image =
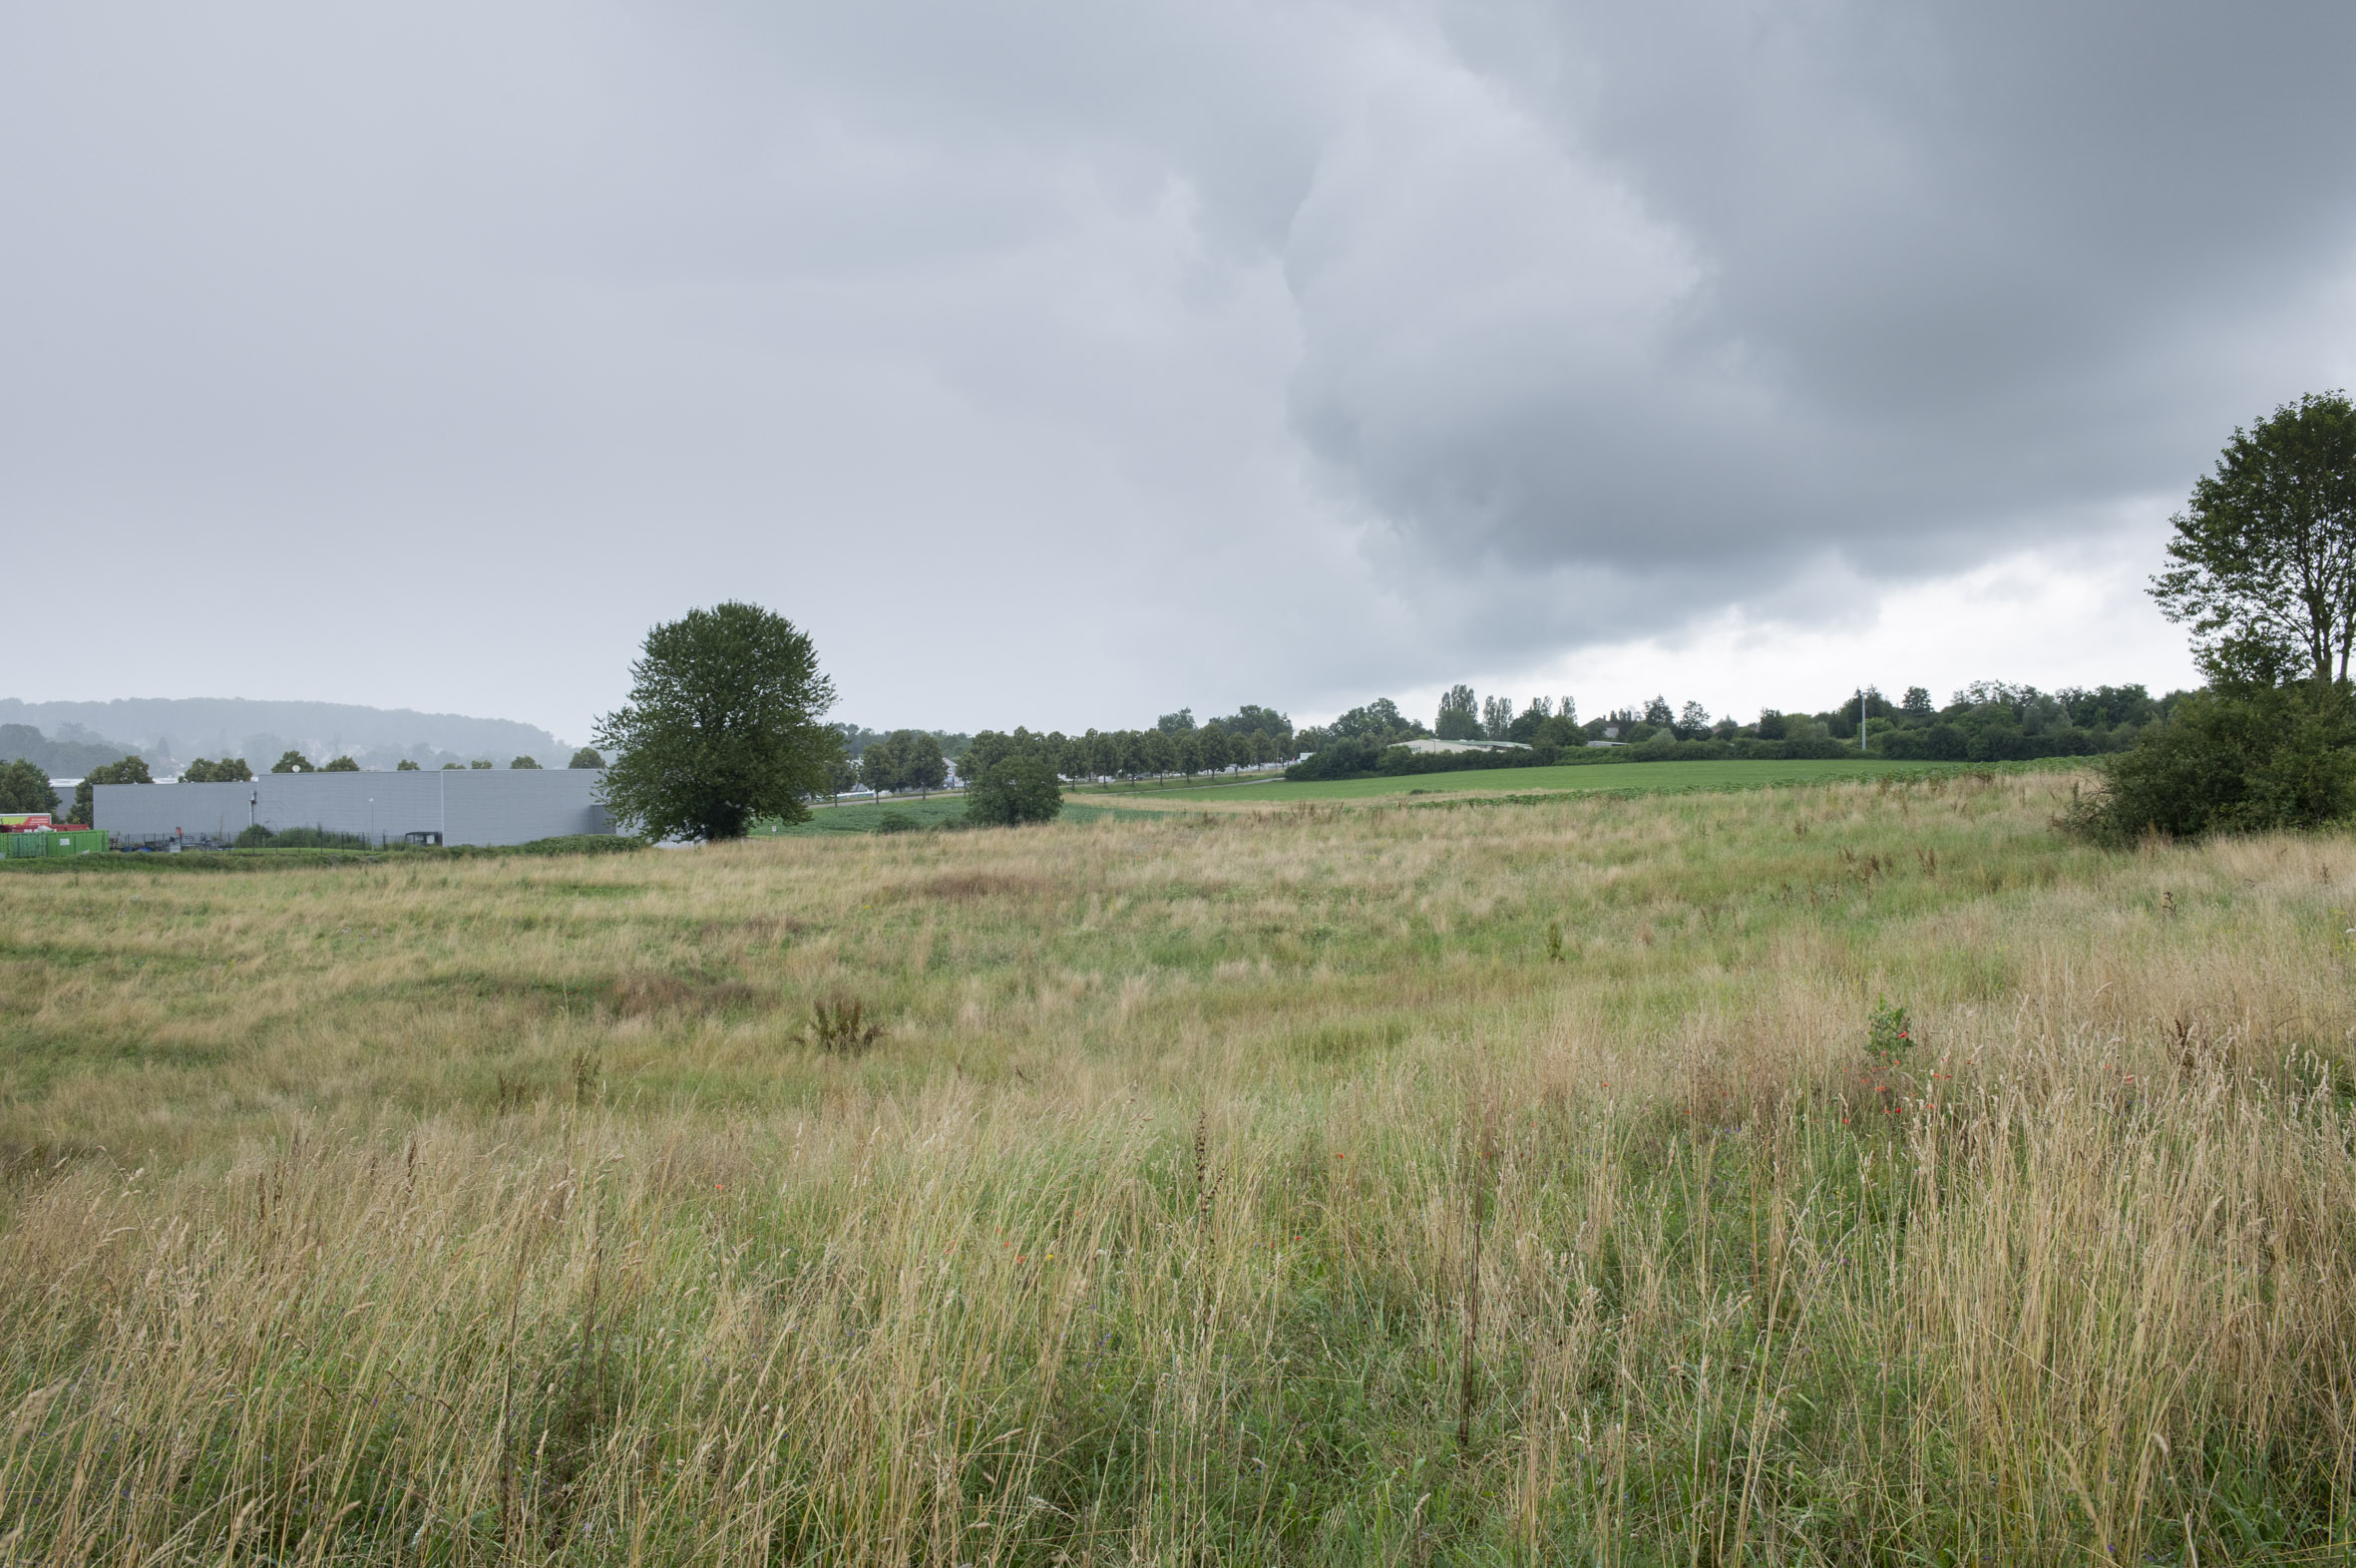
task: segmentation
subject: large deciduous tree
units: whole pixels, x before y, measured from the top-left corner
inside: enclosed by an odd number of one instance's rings
[[[600,797],[614,819],[649,839],[677,837],[700,841],[740,838],[757,819],[807,820],[807,799],[826,792],[842,738],[822,717],[835,700],[833,684],[821,673],[812,639],[785,618],[751,603],[728,601],[652,628],[632,669],[632,687],[626,704],[599,719],[593,739],[607,753],[618,753],[601,780]]]
[[[894,733],[893,739],[897,744],[900,761],[900,789],[916,788],[925,793],[944,784],[948,775],[948,765],[938,736],[929,731],[905,730]]]
[[[2345,678],[2356,633],[2356,408],[2344,392],[2305,395],[2247,430],[2236,429],[2210,476],[2198,480],[2185,510],[2171,520],[2175,533],[2166,550],[2173,565],[2154,579],[2152,592],[2170,619],[2190,626],[2196,655],[2213,681],[2267,683],[2302,672],[2319,681]]]

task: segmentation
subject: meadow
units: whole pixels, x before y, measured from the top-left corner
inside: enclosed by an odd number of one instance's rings
[[[1718,793],[1203,805],[1009,831],[789,836],[679,853],[309,862],[239,876],[155,865],[0,878],[0,1563],[2235,1563],[2345,1560],[2356,1538],[2356,1081],[2349,1073],[2356,842],[2335,834],[2099,851],[2053,831],[2081,776],[2051,772],[1835,781]]]

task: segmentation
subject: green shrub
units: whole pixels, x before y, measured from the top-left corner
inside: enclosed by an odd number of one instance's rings
[[[1868,1053],[1885,1066],[1894,1066],[1906,1060],[1914,1045],[1911,1020],[1907,1007],[1890,1003],[1884,996],[1879,999],[1869,1019],[1867,1046]]]
[[[920,831],[924,825],[915,817],[907,813],[898,811],[886,811],[878,818],[872,831],[879,834],[893,834]]]
[[[1018,754],[1001,759],[968,787],[966,813],[968,821],[984,826],[1005,826],[1053,820],[1063,807],[1057,775],[1050,765],[1038,757]]]
[[[2240,832],[2306,828],[2347,817],[2356,807],[2356,731],[2347,684],[2300,682],[2289,686],[2197,691],[2181,700],[2168,720],[2147,726],[2133,748],[2110,759],[2101,788],[2073,808],[2066,825],[2099,842],[2122,845],[2154,832],[2187,839],[2211,831]]]
[[[340,832],[313,827],[295,827],[275,832],[256,824],[240,832],[232,844],[232,848],[307,849],[365,849],[374,847],[366,835]]]

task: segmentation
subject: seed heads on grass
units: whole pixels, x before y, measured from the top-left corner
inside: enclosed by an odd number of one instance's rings
[[[586,1046],[576,1050],[571,1061],[571,1073],[576,1107],[585,1108],[597,1098],[597,1075],[598,1059],[594,1050]]]
[[[1198,1114],[1193,1137],[1193,1162],[1197,1218],[1199,1223],[1207,1225],[1210,1219],[1213,1195],[1208,1163],[1208,1127],[1209,1113],[1206,1109]]]
[[[1460,1351],[1457,1449],[1460,1464],[1469,1456],[1472,1420],[1479,1388],[1476,1353],[1481,1310],[1481,1247],[1489,1216],[1496,1174],[1497,1150],[1494,1106],[1484,1108],[1471,1151],[1466,1273],[1463,1289],[1462,1337]]]

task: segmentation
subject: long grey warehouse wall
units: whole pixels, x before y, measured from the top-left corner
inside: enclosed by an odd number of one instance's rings
[[[610,822],[593,796],[603,771],[587,769],[263,774],[250,783],[116,785],[94,786],[94,826],[108,831],[119,844],[183,838],[226,842],[255,821],[274,832],[296,827],[317,828],[397,843],[408,833],[438,833],[445,844],[505,845],[576,834],[611,832]]]

